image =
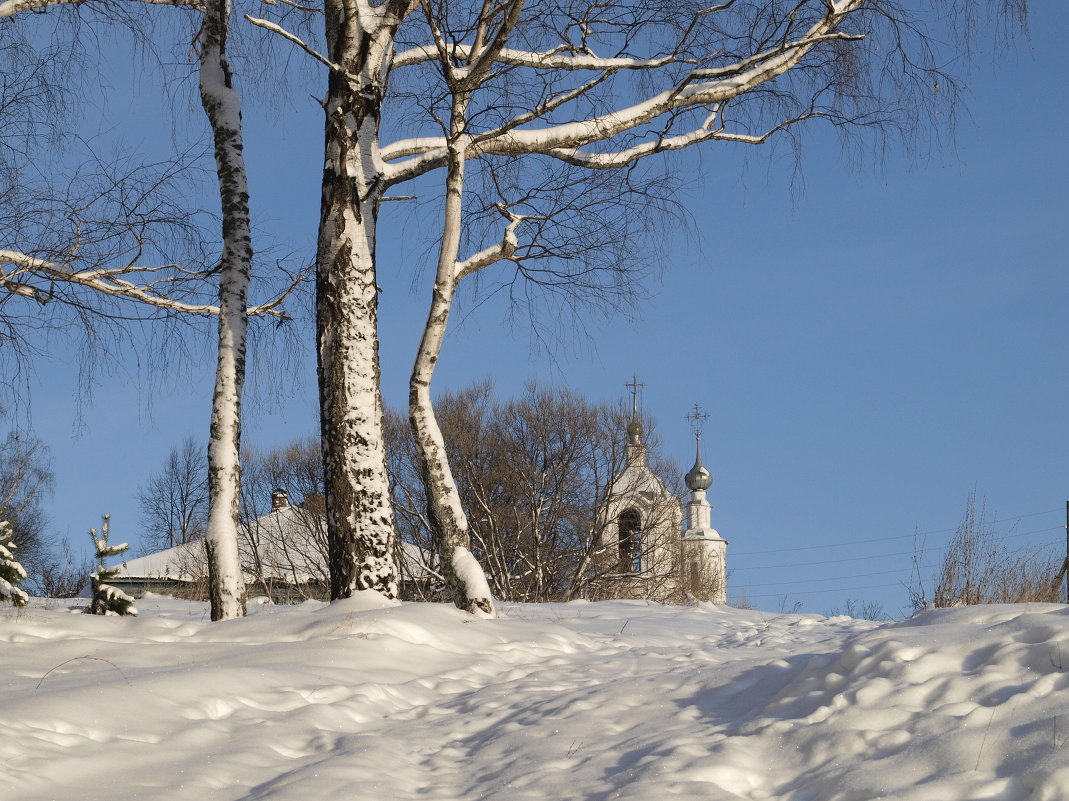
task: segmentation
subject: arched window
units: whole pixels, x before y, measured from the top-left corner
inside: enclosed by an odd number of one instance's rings
[[[641,562],[642,549],[641,534],[641,515],[636,509],[628,508],[619,515],[618,522],[619,572],[639,573],[642,569]]]

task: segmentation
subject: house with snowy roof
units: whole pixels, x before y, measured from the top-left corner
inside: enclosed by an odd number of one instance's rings
[[[325,520],[320,513],[304,507],[289,504],[287,490],[280,488],[272,492],[272,508],[269,513],[239,527],[239,547],[242,569],[248,594],[266,596],[277,602],[296,602],[306,599],[327,599],[329,595],[329,577]],[[198,540],[127,561],[110,584],[136,597],[151,592],[188,597],[206,597],[208,569],[204,541]],[[399,556],[401,598],[420,597],[431,581],[430,556],[411,543],[403,543]]]

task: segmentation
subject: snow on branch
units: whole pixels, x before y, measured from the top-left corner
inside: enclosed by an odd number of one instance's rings
[[[319,14],[323,14],[323,9],[319,7],[297,3],[292,0],[260,0],[266,5],[270,6],[285,5],[301,11]]]
[[[865,35],[857,34],[850,34],[836,31],[827,34],[807,36],[800,40],[783,44],[775,48],[761,52],[733,64],[722,67],[696,69],[689,74],[688,80],[702,80],[719,79],[739,75],[766,61],[795,49],[803,47],[807,49],[820,42],[836,40],[845,41],[859,41],[865,39]]]
[[[128,542],[110,546],[108,542],[110,530],[110,515],[103,515],[101,533],[98,538],[96,529],[90,529],[89,534],[95,548],[95,556],[98,561],[98,570],[90,575],[92,586],[92,598],[89,609],[92,614],[103,615],[135,616],[139,613],[134,605],[134,599],[123,591],[107,583],[120,575],[120,567],[106,565],[106,560],[112,557],[121,556],[128,548]]]
[[[670,87],[631,105],[591,117],[534,128],[519,127],[560,108],[568,100],[579,98],[616,70],[608,67],[603,75],[489,131],[473,137],[465,155],[469,158],[485,155],[547,154],[558,158],[568,155],[586,166],[619,166],[647,155],[718,138],[754,142],[762,138],[717,131],[706,124],[689,132],[624,149],[605,157],[582,153],[578,148],[610,140],[650,124],[662,116],[705,107],[716,107],[770,82],[794,68],[816,44],[834,40],[854,40],[862,38],[835,30],[844,15],[861,7],[862,0],[828,1],[825,12],[803,34],[724,67],[694,69]],[[388,185],[406,180],[445,165],[449,153],[444,137],[422,137],[397,141],[380,149],[385,166],[384,177]]]
[[[81,5],[85,0],[5,0],[0,3],[0,18],[6,18],[25,11],[42,11],[51,7],[66,5]],[[189,7],[201,11],[205,10],[202,0],[135,0],[142,3],[185,7]]]
[[[9,601],[17,607],[25,606],[28,602],[28,596],[25,591],[16,586],[27,578],[26,569],[14,558],[15,543],[13,542],[14,534],[12,525],[7,521],[0,521],[0,601]]]
[[[706,141],[715,140],[757,145],[766,142],[772,135],[792,125],[819,115],[817,111],[809,111],[783,121],[761,134],[736,133],[725,131],[722,126],[714,128],[712,124],[719,116],[718,106],[702,126],[686,133],[666,136],[613,152],[589,152],[576,148],[561,148],[550,151],[548,155],[573,165],[595,169],[606,169],[622,167],[651,155],[681,149]]]
[[[539,52],[505,48],[497,55],[496,61],[501,64],[539,69],[550,69],[572,71],[595,70],[636,70],[660,68],[672,63],[693,63],[690,59],[680,59],[675,54],[653,59],[643,59],[623,57],[599,57],[591,53],[574,54],[569,52],[562,46],[551,50]],[[429,44],[400,52],[394,59],[393,67],[403,67],[439,60],[438,48]],[[474,51],[474,47],[462,44],[453,44],[448,47],[448,59],[467,61]]]
[[[728,0],[723,3],[700,10],[693,15],[690,23],[670,54],[646,59],[624,56],[600,56],[591,49],[584,35],[583,45],[563,44],[548,50],[536,51],[502,47],[495,58],[496,63],[542,70],[582,71],[587,70],[644,70],[661,68],[674,63],[695,63],[697,59],[679,56],[683,49],[697,29],[702,18],[731,7],[736,0]],[[455,62],[472,62],[482,46],[479,37],[473,46],[456,42],[450,44],[446,53],[442,53],[440,47],[427,45],[413,47],[396,54],[393,60],[393,67],[413,66],[445,58]],[[480,19],[480,32],[485,26],[488,15],[484,14]],[[588,32],[590,19],[579,25]],[[508,28],[516,26],[514,21]]]
[[[513,214],[502,204],[497,204],[498,210],[510,221],[503,234],[501,241],[482,250],[466,259],[457,262],[455,269],[456,281],[497,262],[511,258],[518,246],[518,241],[516,233],[518,226],[525,220],[526,216]]]
[[[13,278],[18,275],[38,274],[50,281],[59,280],[87,287],[107,295],[128,298],[165,311],[207,316],[220,314],[218,305],[185,303],[152,290],[152,285],[140,285],[120,277],[131,273],[146,274],[168,269],[179,269],[176,264],[151,267],[126,265],[112,269],[80,270],[59,262],[43,259],[16,251],[0,250],[0,263],[12,264],[18,269],[6,274],[0,269],[0,286],[12,293],[31,298],[43,304],[51,300],[51,295],[41,289]],[[271,316],[285,319],[285,314],[277,308],[303,278],[303,273],[279,296],[267,303],[248,307],[247,316]]]
[[[607,70],[596,77],[585,83],[547,99],[530,110],[516,116],[492,132],[469,137],[470,141],[479,141],[515,128],[546,115],[588,92],[615,74],[615,70]],[[383,156],[385,161],[420,155],[425,155],[433,159],[445,159],[447,152],[445,141],[439,137],[408,138],[383,149],[388,154]],[[412,166],[412,171],[399,171],[393,178],[394,183],[399,183],[424,172],[420,160],[412,160],[401,165],[403,167]]]

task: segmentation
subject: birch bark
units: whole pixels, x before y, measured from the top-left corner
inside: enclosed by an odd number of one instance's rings
[[[525,0],[510,0],[496,5],[484,4],[472,46],[461,68],[450,58],[448,41],[436,22],[430,0],[421,2],[435,40],[439,62],[451,96],[447,149],[447,158],[442,233],[430,309],[410,379],[410,417],[426,493],[429,522],[447,588],[457,606],[472,614],[494,615],[493,603],[484,570],[472,554],[468,523],[432,404],[430,385],[442,345],[457,284],[463,276],[509,256],[514,248],[517,220],[512,220],[500,245],[483,251],[463,263],[458,260],[463,222],[463,198],[466,164],[471,138],[468,131],[468,108],[473,91],[482,83],[520,17]]]
[[[378,205],[383,193],[378,146],[380,115],[393,54],[393,34],[412,5],[398,0],[375,7],[351,0],[326,0],[325,9],[327,52],[331,65],[325,104],[325,147],[321,215],[317,254],[317,352],[332,600],[348,597],[356,590],[372,589],[392,598],[398,597],[397,571],[393,555],[395,531],[386,472],[382,405],[379,384],[375,242]]]
[[[431,383],[445,333],[457,282],[457,265],[462,225],[462,208],[466,155],[465,113],[467,98],[461,94],[452,103],[442,235],[430,308],[410,379],[409,406],[410,423],[415,435],[421,471],[425,486],[430,527],[441,562],[440,568],[449,592],[457,606],[471,613],[493,614],[493,606],[485,576],[471,554],[467,520],[458,490],[450,468],[443,437],[432,406]]]
[[[244,161],[240,106],[226,54],[226,41],[231,10],[230,0],[208,0],[200,35],[200,89],[202,105],[212,128],[220,193],[223,241],[219,273],[219,319],[217,364],[208,450],[209,516],[206,540],[212,620],[228,619],[245,615],[245,590],[238,549],[238,509],[240,486],[240,412],[245,370],[248,289],[253,259],[247,178]]]

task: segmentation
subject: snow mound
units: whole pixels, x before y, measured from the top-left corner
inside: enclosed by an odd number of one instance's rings
[[[210,624],[205,605],[154,597],[140,600],[140,619],[71,615],[57,602],[34,601],[25,609],[0,611],[0,728],[0,800],[104,801],[112,798],[305,801],[310,798],[466,801],[498,799],[729,799],[800,801],[984,801],[1063,801],[1069,797],[1069,614],[1065,607],[1033,605],[955,609],[891,625],[811,615],[771,615],[708,605],[673,607],[634,601],[502,606],[499,619],[477,619],[444,605],[397,604],[364,594],[342,603],[252,607],[246,619]]]
[[[858,801],[875,798],[950,801],[1069,798],[1069,785],[1060,769],[1069,754],[1064,747],[1069,737],[1069,698],[1069,609],[1059,605],[978,606],[927,613],[911,620],[848,637],[839,651],[812,657],[757,714],[734,731],[784,750],[796,775],[776,787],[776,796],[788,797],[813,784],[824,788],[819,796],[826,801]]]

